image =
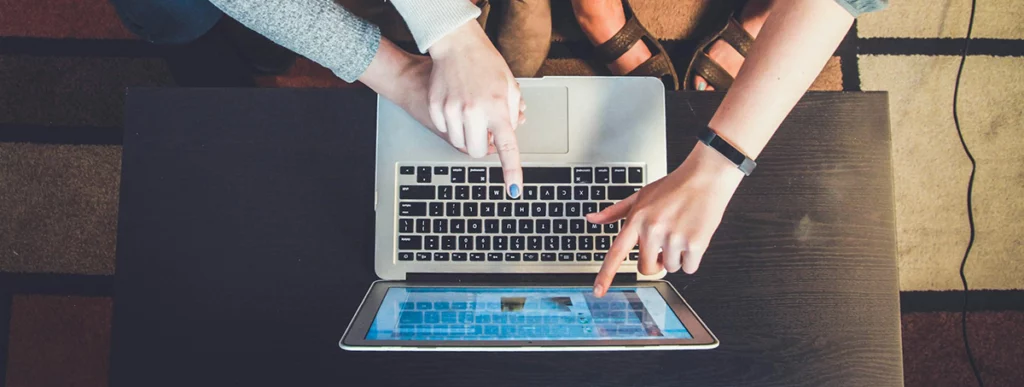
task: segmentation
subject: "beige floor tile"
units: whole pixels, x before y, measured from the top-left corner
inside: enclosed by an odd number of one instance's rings
[[[890,2],[889,9],[879,12],[862,15],[858,22],[858,36],[863,37],[951,38],[963,38],[967,30],[970,11],[970,0],[897,0]],[[1024,37],[1024,2],[1017,0],[997,0],[995,1],[979,1],[977,10],[973,36],[980,38],[1019,39]]]

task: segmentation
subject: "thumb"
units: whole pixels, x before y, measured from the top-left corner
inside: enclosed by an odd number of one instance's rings
[[[605,224],[614,222],[627,216],[636,200],[637,195],[633,194],[627,198],[609,207],[602,211],[595,213],[587,214],[586,217],[589,222],[597,224]]]

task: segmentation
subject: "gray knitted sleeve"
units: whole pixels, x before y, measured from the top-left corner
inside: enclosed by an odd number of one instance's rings
[[[340,78],[348,82],[354,82],[362,75],[376,54],[381,39],[379,28],[349,12],[331,0],[210,0],[214,5],[236,20],[273,41],[331,70]]]

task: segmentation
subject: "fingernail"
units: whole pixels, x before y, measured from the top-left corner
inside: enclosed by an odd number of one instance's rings
[[[593,291],[596,296],[602,296],[603,286],[598,284],[594,286]]]
[[[701,91],[703,91],[706,89],[707,85],[704,81],[700,81],[697,86],[697,89]]]
[[[509,193],[512,198],[518,198],[520,194],[520,190],[518,184],[512,184],[509,188]]]

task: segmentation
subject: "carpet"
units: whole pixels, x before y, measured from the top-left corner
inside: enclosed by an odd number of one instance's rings
[[[106,386],[119,179],[122,106],[126,86],[348,87],[361,87],[340,81],[324,68],[302,58],[285,75],[250,78],[239,73],[239,61],[213,36],[186,46],[157,47],[138,40],[123,28],[107,0],[0,0],[0,386]],[[908,386],[961,386],[973,383],[960,340],[958,309],[962,298],[957,268],[967,239],[965,196],[968,163],[959,147],[950,114],[953,81],[969,9],[967,0],[897,1],[886,11],[861,17],[813,85],[812,90],[840,91],[885,90],[890,91],[898,251],[901,286],[905,380]],[[967,62],[960,102],[966,140],[979,158],[974,207],[979,236],[966,271],[973,288],[990,290],[972,291],[971,340],[987,385],[1024,385],[1024,371],[1014,363],[1022,359],[1024,315],[1024,226],[1024,191],[1022,117],[1024,42],[1023,3],[1000,0],[980,3],[971,55]],[[698,37],[707,32],[707,21],[728,13],[738,1],[679,0],[675,1],[633,0],[637,15],[668,49],[676,66],[684,69]],[[604,75],[608,71],[581,58],[588,48],[565,3],[554,6],[555,31],[552,49],[540,75]],[[385,35],[410,47],[408,32],[388,3],[370,0],[338,0],[359,14],[380,24]]]

